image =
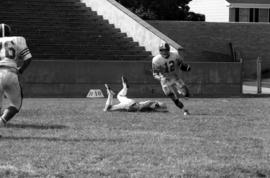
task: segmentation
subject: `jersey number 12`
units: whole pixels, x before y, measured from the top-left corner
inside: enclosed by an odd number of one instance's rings
[[[167,73],[171,72],[175,70],[175,62],[173,61],[168,61],[170,62],[166,62],[165,65],[165,72]]]

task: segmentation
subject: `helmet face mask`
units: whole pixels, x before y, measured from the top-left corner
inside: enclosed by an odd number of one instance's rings
[[[159,48],[159,52],[162,57],[167,58],[169,57],[170,53],[170,47],[168,43],[162,43]]]
[[[170,54],[169,51],[165,50],[160,50],[159,52],[162,57],[167,58],[168,58]]]
[[[10,36],[11,30],[10,26],[6,24],[2,23],[0,25],[0,29],[1,35],[0,33],[1,36],[0,37]]]

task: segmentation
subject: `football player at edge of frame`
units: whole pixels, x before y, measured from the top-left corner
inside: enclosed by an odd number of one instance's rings
[[[190,114],[188,110],[184,108],[184,104],[181,102],[179,97],[177,93],[181,94],[182,95],[187,98],[190,94],[188,89],[184,82],[180,77],[180,70],[185,71],[190,71],[191,67],[187,64],[185,64],[182,57],[177,50],[177,52],[172,52],[170,51],[170,47],[168,43],[162,43],[159,47],[159,54],[153,57],[152,61],[152,65],[153,77],[158,80],[159,80],[163,91],[165,95],[171,99],[177,107],[184,111],[184,115],[188,115]]]
[[[27,46],[25,38],[21,36],[10,36],[11,30],[10,26],[2,23],[0,26],[0,68],[0,109],[2,109],[2,104],[4,96],[9,100],[9,106],[1,112],[0,122],[0,126],[5,126],[7,122],[11,120],[19,111],[21,107],[22,103],[23,96],[22,91],[19,80],[18,75],[22,74],[29,65],[31,61],[32,56]],[[20,62],[23,64],[19,66]]]

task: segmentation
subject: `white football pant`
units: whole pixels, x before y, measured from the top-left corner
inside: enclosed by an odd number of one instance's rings
[[[14,107],[18,110],[20,110],[22,103],[22,93],[18,78],[18,76],[15,72],[10,69],[2,68],[0,68],[0,107],[2,107],[3,101],[4,96],[6,96],[9,101],[9,106],[13,106]]]

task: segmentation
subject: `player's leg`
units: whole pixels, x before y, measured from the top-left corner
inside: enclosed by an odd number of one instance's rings
[[[113,105],[113,97],[115,93],[113,92],[107,84],[105,84],[105,85],[107,92],[108,96],[105,106],[103,110],[106,111],[127,111],[132,103],[131,104],[131,99],[129,99],[124,96],[122,96],[120,97],[122,102],[118,103],[120,104]]]
[[[189,91],[186,85],[185,84],[182,79],[177,79],[179,80],[175,81],[175,85],[177,90],[179,94],[183,95],[185,97],[189,97],[190,95]]]
[[[7,98],[10,102],[8,107],[5,109],[4,110],[2,116],[1,114],[1,119],[2,123],[6,124],[9,121],[18,113],[21,107],[22,103],[23,96],[21,86],[20,86],[17,74],[16,74],[12,72],[8,72],[7,74],[6,72],[5,80],[3,83],[3,87],[4,93]]]
[[[122,99],[126,100],[127,96],[128,88],[129,88],[127,79],[123,76],[121,77],[122,83],[122,89],[118,92],[117,97],[120,102],[122,102]]]
[[[177,92],[186,98],[188,98],[190,95],[189,91],[187,87],[183,81],[182,79],[177,79],[179,80],[175,81],[175,86],[174,84],[176,91],[177,89]],[[184,115],[188,115],[190,114],[188,110],[189,109],[184,109],[183,107],[184,113]]]
[[[170,85],[162,85],[162,89],[165,95],[171,99],[178,108],[183,109],[184,105],[183,104],[179,99],[176,94],[175,89]]]
[[[136,101],[127,97],[128,89],[129,87],[127,79],[123,76],[121,77],[122,83],[122,89],[118,92],[117,97],[118,101],[119,99],[119,104],[115,105],[112,106],[110,110],[115,111],[134,111],[138,110],[138,105]]]
[[[140,106],[139,110],[143,112],[144,111],[153,111],[164,112],[168,112],[166,104],[162,103],[163,102],[156,101],[146,100],[148,101],[143,101],[139,102],[139,106]]]
[[[168,112],[168,108],[166,104],[162,102],[158,101],[154,101],[156,102],[155,106],[155,110],[159,112]]]
[[[4,95],[3,90],[1,85],[1,81],[0,84],[0,115],[2,115],[2,111],[3,105]]]
[[[2,115],[3,102],[4,96],[3,84],[5,72],[2,70],[0,70],[0,115]],[[0,117],[0,127],[5,125],[5,124]]]
[[[113,104],[113,97],[115,93],[113,92],[107,84],[105,84],[105,87],[107,92],[107,96],[108,96],[106,101],[105,106],[103,110],[106,111],[110,110],[110,109]]]
[[[126,105],[130,105],[136,102],[134,101],[136,100],[131,99],[127,97],[128,89],[129,87],[128,82],[126,78],[122,76],[121,78],[122,82],[122,88],[117,95],[117,99],[118,99],[120,103],[122,103]]]

